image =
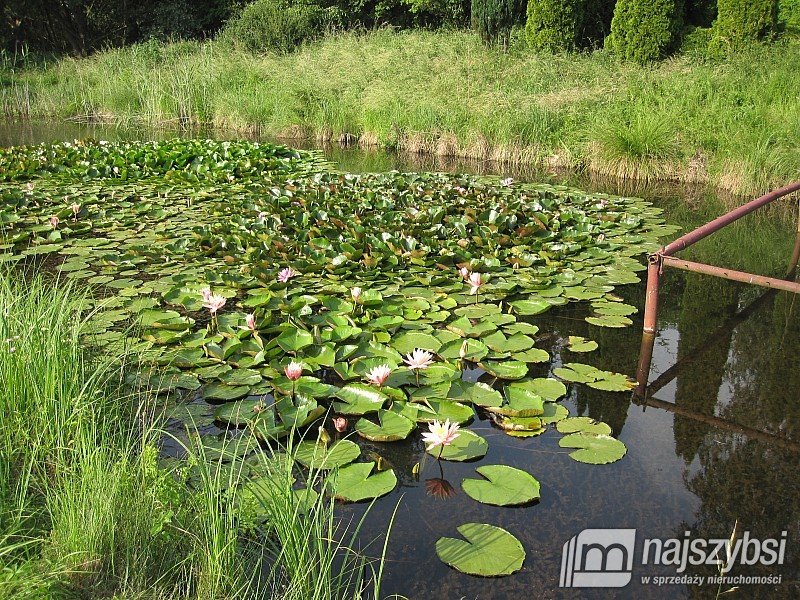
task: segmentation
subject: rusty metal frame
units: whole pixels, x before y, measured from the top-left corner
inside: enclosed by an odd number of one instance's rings
[[[798,216],[797,235],[787,275],[784,279],[758,275],[681,259],[673,255],[683,250],[745,216],[781,198],[800,191],[800,181],[797,181],[749,202],[682,236],[648,256],[647,281],[643,333],[637,372],[637,386],[633,394],[639,398],[647,398],[649,376],[658,318],[658,298],[661,274],[666,266],[751,284],[776,290],[783,290],[800,294],[800,282],[793,281],[800,254],[800,215]]]

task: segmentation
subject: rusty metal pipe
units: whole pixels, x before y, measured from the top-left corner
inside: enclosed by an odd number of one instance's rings
[[[655,334],[657,330],[658,304],[658,296],[660,284],[660,278],[662,266],[662,257],[659,254],[648,256],[647,282],[644,319],[644,332]]]
[[[730,280],[756,285],[763,287],[787,291],[796,293],[800,293],[800,283],[789,281],[782,279],[757,275],[753,274],[690,261],[671,256],[661,256],[664,265],[693,272],[710,275]]]
[[[682,250],[744,216],[784,196],[800,191],[800,181],[797,181],[749,202],[717,218],[668,244],[658,253],[667,256]]]

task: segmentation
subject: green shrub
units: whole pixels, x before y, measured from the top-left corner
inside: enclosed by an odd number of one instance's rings
[[[511,30],[514,24],[515,0],[471,0],[471,18],[473,26],[477,31],[482,40],[489,45],[499,43],[506,49],[508,48]]]
[[[781,27],[787,30],[796,32],[800,31],[800,0],[778,0],[778,21]]]
[[[616,5],[611,27],[611,34],[606,43],[614,53],[624,59],[643,64],[662,58],[667,52],[673,48],[682,23],[683,4],[681,0],[619,0]]]
[[[584,4],[583,0],[529,0],[527,10],[526,35],[528,44],[533,50],[553,52],[572,51],[576,49],[578,42],[578,36],[582,25]]]
[[[715,37],[720,45],[737,46],[764,38],[775,30],[777,25],[777,0],[718,0],[718,17],[714,24]]]
[[[280,53],[288,53],[294,50],[305,41],[318,37],[322,34],[326,25],[326,12],[317,5],[289,0],[257,0],[244,8],[240,15],[228,23],[223,32],[223,38],[252,52],[274,51]]]

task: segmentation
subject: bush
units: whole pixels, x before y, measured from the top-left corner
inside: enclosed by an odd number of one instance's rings
[[[471,7],[471,18],[473,26],[477,31],[483,41],[488,44],[502,43],[504,50],[508,48],[511,30],[514,24],[515,0],[472,0]]]
[[[720,45],[736,46],[761,39],[773,32],[777,25],[777,0],[718,0],[718,17],[714,24],[715,38]]]
[[[644,64],[661,58],[674,47],[682,22],[683,3],[679,0],[619,0],[616,5],[611,27],[611,34],[606,42],[613,52],[624,59]]]
[[[796,32],[800,30],[800,0],[778,0],[778,21],[783,29]]]
[[[553,52],[572,51],[576,49],[578,42],[578,36],[582,25],[584,4],[583,0],[529,0],[527,10],[526,35],[528,44],[533,50]]]
[[[326,11],[317,5],[287,0],[257,0],[244,8],[240,15],[228,23],[223,32],[223,38],[252,52],[274,51],[280,53],[290,53],[305,41],[320,37],[326,26]]]

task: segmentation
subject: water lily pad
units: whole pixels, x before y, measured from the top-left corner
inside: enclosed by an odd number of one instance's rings
[[[426,451],[433,456],[446,460],[455,461],[464,461],[471,460],[483,457],[488,450],[488,443],[484,438],[473,432],[468,430],[461,430],[451,444],[446,446],[438,446]]]
[[[465,479],[462,483],[462,487],[465,493],[476,501],[486,504],[501,506],[512,506],[525,504],[540,498],[540,483],[527,472],[509,466],[499,465],[485,465],[475,470],[486,479]]]
[[[391,469],[372,473],[375,466],[374,462],[350,464],[337,470],[329,482],[335,498],[355,502],[380,497],[392,491],[397,486],[397,478]]]
[[[379,410],[388,398],[388,396],[374,387],[356,383],[347,385],[337,390],[335,396],[343,401],[341,402],[335,402],[334,407],[337,412],[350,415],[360,415]]]
[[[567,347],[570,351],[579,353],[590,352],[598,348],[598,343],[580,336],[568,336]]]
[[[578,448],[573,452],[569,453],[570,457],[579,462],[594,464],[605,464],[614,462],[621,459],[627,452],[626,446],[620,441],[608,435],[599,435],[588,433],[574,433],[559,439],[559,446],[563,448]]]
[[[482,361],[478,365],[491,375],[500,379],[512,380],[524,378],[528,373],[528,367],[524,362],[509,360],[504,362],[488,361]]]
[[[335,442],[329,446],[315,441],[302,441],[295,449],[295,459],[302,464],[313,469],[331,469],[345,465],[352,462],[358,458],[361,452],[357,444],[349,440],[342,439]]]
[[[365,418],[359,419],[355,426],[356,432],[362,437],[371,441],[382,442],[396,441],[406,439],[411,432],[416,428],[415,422],[402,415],[392,411],[384,410],[379,410],[377,415],[380,423],[379,425]]]
[[[610,435],[612,431],[610,426],[606,423],[597,421],[588,417],[583,416],[567,418],[558,422],[556,428],[561,433],[567,434],[579,432]]]
[[[458,527],[458,531],[466,540],[443,537],[436,541],[436,552],[440,559],[446,564],[466,574],[490,577],[509,575],[521,569],[526,555],[522,545],[517,538],[504,529],[492,525],[475,523],[467,523]]]

